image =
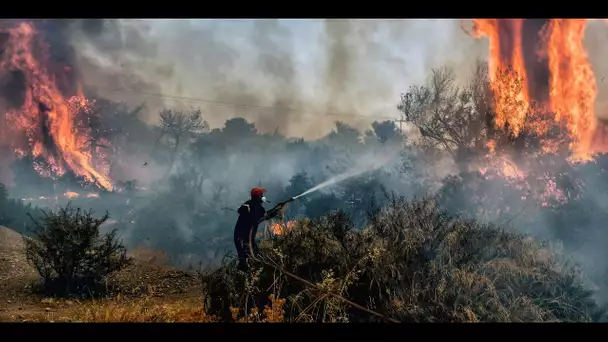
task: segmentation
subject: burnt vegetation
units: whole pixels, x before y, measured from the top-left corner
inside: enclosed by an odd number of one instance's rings
[[[288,322],[355,322],[602,321],[608,284],[605,243],[606,201],[608,158],[597,154],[590,163],[567,163],[569,138],[560,123],[549,121],[533,108],[517,136],[509,126],[497,127],[493,91],[488,82],[487,65],[479,62],[466,85],[457,84],[450,68],[433,69],[426,84],[412,87],[402,96],[398,108],[417,133],[401,132],[393,121],[375,122],[364,133],[340,121],[326,137],[313,141],[283,137],[279,132],[263,133],[244,118],[229,119],[222,128],[210,128],[204,118],[212,113],[200,110],[162,110],[156,127],[145,124],[140,114],[145,107],[134,109],[100,100],[95,111],[97,120],[82,122],[83,128],[97,132],[87,148],[98,152],[96,164],[108,166],[113,179],[120,179],[114,192],[101,192],[98,197],[74,197],[72,205],[46,215],[36,208],[27,206],[0,190],[0,223],[23,232],[26,212],[35,216],[34,231],[28,241],[28,256],[50,290],[79,293],[95,287],[127,261],[118,234],[129,248],[144,246],[165,252],[172,266],[194,267],[201,261],[211,266],[199,273],[205,299],[203,309],[227,321],[255,321],[275,315]],[[278,236],[262,227],[260,250],[248,275],[237,270],[231,255],[235,210],[247,198],[249,188],[262,185],[275,204],[332,177],[356,168],[360,161],[394,153],[396,157],[385,167],[349,179],[294,202],[279,220],[294,220],[294,226]],[[7,192],[13,197],[31,196],[31,185],[54,194],[76,189],[72,183],[39,178],[22,159],[14,164],[14,185]],[[112,212],[111,233],[103,233],[106,217],[96,218],[78,207]],[[138,176],[143,168],[158,177],[144,189]],[[521,79],[508,69],[496,77],[509,77],[513,88],[521,87]],[[541,123],[549,128],[540,133],[535,128]],[[546,150],[546,141],[559,148]],[[521,103],[509,103],[515,110]]]

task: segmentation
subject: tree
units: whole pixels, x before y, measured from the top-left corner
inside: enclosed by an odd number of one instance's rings
[[[293,197],[298,195],[313,187],[312,183],[306,172],[301,172],[292,176],[292,177],[289,181],[289,183],[285,189],[285,193],[287,197]],[[298,200],[297,204],[302,205],[306,208],[309,201],[310,200],[305,197]],[[295,210],[299,212],[299,209]]]
[[[343,122],[337,121],[335,123],[335,127],[333,131],[328,135],[329,140],[335,142],[342,144],[347,146],[351,144],[359,144],[359,138],[361,134],[358,130]]]
[[[394,121],[387,120],[382,122],[374,121],[372,124],[373,131],[378,140],[382,143],[384,143],[390,140],[394,139],[399,136],[399,132],[397,127]]]
[[[242,118],[234,118],[225,121],[223,130],[221,131],[228,137],[241,139],[249,137],[253,135],[257,134],[258,130],[255,128],[255,124],[248,121]]]
[[[172,170],[176,155],[179,147],[182,140],[187,139],[191,139],[209,128],[208,124],[202,117],[202,113],[200,109],[187,112],[166,109],[160,111],[159,115],[161,122],[161,132],[158,141],[159,141],[165,136],[169,136],[172,140],[172,145],[173,145],[169,163],[168,172]]]
[[[486,128],[490,125],[484,117],[487,113],[479,113],[471,104],[474,92],[469,89],[456,86],[454,72],[450,68],[444,67],[433,69],[427,85],[409,87],[409,91],[401,96],[401,102],[397,107],[404,115],[407,122],[411,123],[419,129],[423,142],[430,145],[443,150],[452,155],[456,160],[464,156],[466,151],[473,149],[483,150],[487,141],[486,136]],[[480,81],[474,78],[473,84],[477,84]],[[483,73],[476,76],[483,77]]]
[[[288,185],[285,190],[286,194],[291,197],[296,196],[313,187],[313,185],[308,176],[306,172],[301,172],[294,175],[290,180]]]

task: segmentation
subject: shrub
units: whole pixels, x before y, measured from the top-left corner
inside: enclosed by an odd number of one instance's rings
[[[101,284],[107,275],[119,270],[130,261],[126,256],[126,250],[117,239],[115,230],[105,235],[100,234],[99,228],[108,218],[107,214],[100,218],[94,218],[92,211],[83,211],[73,208],[68,204],[65,208],[61,208],[56,212],[44,213],[42,220],[33,219],[32,238],[24,237],[26,256],[27,260],[37,271],[41,277],[43,289],[55,295],[79,294],[84,295],[99,293],[102,289]]]
[[[433,200],[409,202],[401,198],[390,198],[388,206],[370,211],[368,227],[357,230],[347,216],[338,212],[313,220],[300,220],[295,228],[271,240],[260,243],[259,262],[254,262],[250,274],[235,271],[234,262],[227,263],[215,272],[203,278],[208,300],[209,311],[218,313],[226,320],[231,306],[264,308],[269,293],[285,300],[285,321],[354,322],[380,321],[390,318],[403,322],[540,321],[597,321],[603,313],[574,270],[561,262],[557,254],[524,236],[502,230],[495,226],[454,218],[440,211]],[[344,298],[362,306],[358,308],[346,302]]]

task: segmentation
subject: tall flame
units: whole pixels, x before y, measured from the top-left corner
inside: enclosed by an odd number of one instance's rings
[[[597,123],[594,108],[596,98],[598,93],[595,76],[583,45],[583,40],[587,23],[587,19],[553,19],[549,25],[549,37],[548,50],[550,73],[550,99],[551,109],[558,118],[565,118],[570,132],[576,138],[573,149],[576,155],[582,158],[588,157],[591,153],[591,145]]]
[[[8,72],[17,70],[23,73],[25,81],[25,98],[21,108],[14,110],[9,110],[6,114],[7,119],[15,128],[23,131],[27,137],[29,152],[35,157],[43,157],[51,167],[53,173],[60,175],[64,174],[67,169],[95,184],[108,190],[112,190],[112,183],[107,176],[97,171],[92,165],[90,156],[86,151],[87,137],[77,134],[75,126],[75,116],[80,112],[86,109],[90,105],[80,90],[76,96],[66,99],[46,67],[34,54],[34,45],[37,33],[34,27],[28,23],[22,23],[17,26],[8,30],[9,38],[4,45],[4,56],[0,63],[0,72]]]
[[[525,72],[522,44],[522,35],[523,19],[474,19],[474,37],[488,36],[490,45],[489,74],[491,83],[495,96],[496,126],[503,127],[508,124],[516,136],[523,127],[529,106],[527,79],[523,76]],[[502,36],[509,36],[509,40],[501,39],[501,31],[503,31]]]
[[[571,149],[576,159],[587,159],[593,151],[592,147],[597,121],[594,111],[597,89],[595,77],[583,45],[584,34],[587,24],[587,19],[550,19],[544,29],[545,40],[539,43],[544,45],[533,47],[539,51],[546,52],[548,59],[549,80],[549,103],[543,109],[551,111],[557,120],[566,122],[573,141]],[[523,30],[524,19],[474,19],[474,37],[486,36],[489,40],[489,65],[490,79],[495,97],[496,124],[501,127],[508,124],[515,134],[519,133],[528,114],[531,101],[537,100],[542,103],[542,99],[529,98],[529,85],[532,80],[530,75],[535,73],[527,71],[524,56],[524,40],[526,36]],[[509,67],[524,81],[519,86],[513,77],[498,77]],[[542,32],[536,32],[539,36]]]

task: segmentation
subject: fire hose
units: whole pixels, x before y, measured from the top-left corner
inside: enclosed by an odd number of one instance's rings
[[[250,229],[249,238],[249,250],[251,259],[258,262],[278,270],[284,274],[305,284],[327,295],[332,296],[353,307],[367,313],[385,320],[392,323],[401,323],[400,321],[383,315],[375,311],[371,310],[340,295],[332,292],[317,285],[286,270],[278,265],[270,263],[258,258],[254,253],[253,248],[253,229]],[[275,207],[268,211],[272,215],[268,215],[259,221],[258,224],[266,220],[269,216],[278,214],[278,212],[284,209],[287,204],[295,200],[295,198],[293,197],[285,201],[277,204]]]

